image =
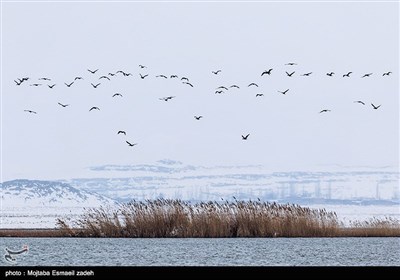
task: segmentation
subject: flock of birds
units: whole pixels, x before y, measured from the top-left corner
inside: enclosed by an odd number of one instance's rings
[[[110,81],[115,75],[121,75],[125,77],[135,76],[131,73],[120,70],[113,73],[109,72],[107,75],[101,75],[96,83],[90,83],[94,90],[101,86],[103,80]],[[52,79],[47,77],[41,77],[35,82],[28,85],[34,87],[47,86],[50,90],[54,89],[57,85],[56,83],[52,83]],[[183,85],[193,88],[194,86],[189,80],[189,78],[184,76],[180,77],[177,75],[165,75],[161,74],[155,76],[155,78],[168,79],[175,79],[180,80]],[[215,89],[215,94],[219,94],[226,93],[231,88],[241,89],[238,85],[234,84],[230,86],[220,86]],[[29,77],[18,78],[14,80],[16,86],[20,86],[31,80],[30,76]],[[70,82],[64,82],[64,84],[67,88],[71,88],[78,80],[84,80],[83,76],[77,76]],[[274,70],[273,68],[269,68],[261,73],[261,77],[266,75],[270,76]],[[159,100],[167,102],[175,98],[177,96],[167,96],[163,97],[160,97]],[[293,77],[297,72],[292,70],[290,71],[285,71],[286,76],[289,78]],[[342,74],[342,78],[349,78],[355,74],[350,71],[349,72]],[[89,112],[96,111],[100,111],[100,107],[93,106],[88,109]],[[86,69],[91,75],[95,75],[100,70],[98,69],[92,70],[90,69]],[[374,73],[366,73],[358,77],[363,78],[370,78]],[[143,80],[150,76],[146,74],[139,73],[138,75],[142,81]],[[27,109],[23,111],[32,114],[38,114],[37,110]],[[283,95],[286,95],[290,89],[278,90],[277,92]],[[133,143],[126,140],[126,144],[131,148],[139,144],[137,143]],[[247,85],[247,87],[259,87],[258,83],[252,82]],[[223,71],[220,69],[210,72],[214,75],[219,75]],[[390,71],[379,74],[383,77],[389,76],[393,73]],[[246,133],[245,135],[241,135],[243,141],[248,140],[250,133]],[[319,110],[319,114],[331,112],[331,109],[325,109]],[[299,74],[299,76],[307,77],[311,76],[313,72]],[[57,104],[63,108],[67,108],[71,104],[65,104],[61,102]],[[382,106],[371,103],[372,109],[377,110]],[[204,117],[201,115],[194,115],[195,121],[199,121]],[[115,93],[111,96],[114,98],[118,97],[120,98],[124,96],[120,93]],[[365,101],[359,100],[355,100],[354,103],[366,105]],[[298,63],[291,62],[284,65],[294,67]],[[141,71],[145,72],[147,67],[144,65],[139,65]],[[126,136],[126,132],[123,130],[118,130],[117,135],[121,134]],[[337,74],[334,72],[329,72],[325,75],[331,77]],[[261,97],[265,95],[262,93],[256,93],[255,97]]]

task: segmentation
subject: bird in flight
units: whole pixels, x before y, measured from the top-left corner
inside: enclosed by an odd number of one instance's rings
[[[186,77],[181,77],[181,80],[185,80],[188,81],[190,80]]]
[[[388,72],[383,73],[382,77],[383,76],[388,76],[393,72],[390,71]]]
[[[114,97],[118,96],[123,97],[122,94],[118,93],[116,93],[111,96]]]
[[[167,76],[163,75],[158,75],[155,77],[159,77],[167,79]]]
[[[30,110],[23,110],[26,112],[30,113],[37,114],[37,112]]]
[[[290,90],[288,89],[284,91],[277,91],[280,93],[285,94]]]
[[[307,72],[309,73],[302,74],[302,76],[309,76],[313,73],[311,72]]]
[[[71,84],[64,83],[67,87],[71,87],[74,82],[69,83]]]
[[[348,72],[347,74],[343,74],[343,77],[350,77],[350,74],[353,72]]]
[[[204,117],[200,115],[201,116],[195,116],[193,117],[197,120],[199,120]]]
[[[44,78],[39,78],[39,80],[43,80],[50,81],[52,80],[50,78],[42,77]]]
[[[113,76],[117,75],[116,74],[109,72],[108,75],[113,77]]]
[[[335,73],[333,72],[329,72],[331,73],[329,73],[325,74],[332,77]]]
[[[297,65],[297,63],[296,63],[290,62],[292,63],[288,63],[284,65],[291,65],[289,66]]]
[[[68,104],[63,104],[59,102],[58,103],[59,105],[65,108],[66,107],[70,105]]]
[[[35,83],[36,84],[32,84],[29,86],[36,86],[34,87],[40,86],[43,84],[39,84]]]
[[[137,146],[137,143],[133,143],[133,144],[128,141],[125,142],[131,147],[135,146],[136,144]]]
[[[118,134],[122,134],[126,135],[126,132],[121,130],[116,133]]]
[[[123,73],[124,76],[134,76],[130,73]]]
[[[93,74],[94,74],[100,69],[92,70],[88,69],[86,70]]]
[[[220,86],[216,89],[223,89],[228,90],[228,88],[224,86]]]
[[[89,110],[89,112],[93,110],[101,110],[97,107],[91,107]]]
[[[248,86],[248,87],[253,86],[259,87],[258,86],[256,83],[250,83]]]
[[[57,84],[52,84],[54,85],[49,85],[47,86],[51,89]]]
[[[215,94],[220,94],[224,92],[223,90],[217,90],[216,89]]]
[[[380,105],[377,106],[372,103],[371,104],[374,110],[375,109],[376,110],[380,107],[382,106]]]
[[[75,80],[83,80],[83,78],[81,77],[75,77],[74,81]]]
[[[147,74],[145,75],[139,74],[141,79],[143,79],[147,77],[149,75]]]
[[[147,68],[147,67],[143,65],[139,65],[139,67],[143,69],[143,68]]]
[[[186,84],[192,87],[194,86],[190,83],[188,82],[183,82],[181,83]]]
[[[178,76],[176,75],[171,75],[170,78],[178,78]]]
[[[330,112],[332,111],[328,109],[324,109],[319,112],[320,113]]]
[[[247,140],[250,134],[248,134],[245,136],[241,135],[242,139],[243,140]]]
[[[274,70],[272,68],[267,71],[268,70],[266,70],[262,72],[261,76],[266,75],[264,74],[271,75],[271,71]]]
[[[369,77],[374,73],[368,73],[366,74],[365,74],[360,78]]]
[[[255,95],[257,96],[255,97],[261,97],[265,95],[261,93],[259,93]]]
[[[94,87],[92,88],[96,88],[102,83],[99,83],[95,85],[92,83],[90,84]]]
[[[359,101],[354,101],[354,103],[359,103],[363,105],[364,105],[366,104],[362,101],[358,100]]]
[[[22,84],[22,81],[20,80],[18,81],[14,80],[14,81],[16,84],[18,86]]]
[[[212,73],[216,75],[222,71],[223,70],[219,70],[215,71],[212,71]]]
[[[239,86],[235,85],[231,85],[230,88],[235,88],[239,89]]]
[[[106,76],[102,76],[98,79],[100,80],[101,79],[106,79],[110,80],[110,78]]]
[[[174,96],[169,96],[167,97],[159,98],[160,100],[167,101],[172,99],[176,97]]]
[[[287,73],[289,72],[285,71],[288,77],[290,77],[296,72],[294,71],[291,73]]]

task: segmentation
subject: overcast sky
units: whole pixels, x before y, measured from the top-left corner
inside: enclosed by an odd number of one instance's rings
[[[7,3],[2,3],[2,84],[1,112],[2,116],[2,181],[19,178],[38,179],[65,179],[78,177],[90,166],[109,164],[134,164],[151,163],[161,159],[176,159],[188,164],[217,165],[261,164],[275,171],[306,170],[320,170],[332,165],[355,166],[399,166],[399,3],[393,3],[175,3],[45,3]],[[99,77],[119,70],[134,74],[128,77],[118,74],[109,81]],[[231,88],[223,94],[214,94],[216,87],[237,84],[241,89]],[[23,77],[31,77],[18,87],[13,81]],[[194,88],[180,81],[181,76],[188,77]],[[83,76],[69,88],[63,84],[72,82],[76,76]],[[159,99],[166,96],[177,96],[166,102]],[[260,74],[273,67],[271,76]],[[350,71],[354,72],[347,79],[341,76]],[[125,140],[139,145],[129,148]],[[87,69],[100,69],[94,74],[88,73]],[[371,103],[382,106],[377,110],[372,109]],[[89,84],[102,83],[96,90]],[[118,130],[125,130],[127,135],[117,135]],[[248,141],[243,141],[241,135],[249,134]],[[193,115],[202,115],[203,119],[196,121]],[[247,87],[252,82],[258,83],[259,87]],[[88,111],[93,106],[99,107],[100,111]],[[381,76],[386,71],[394,72],[389,76]],[[287,62],[297,62],[296,66],[287,66]],[[160,74],[167,75],[168,79],[155,77]],[[139,73],[150,75],[141,80]],[[63,109],[57,102],[70,105]],[[277,92],[288,89],[286,96]],[[332,77],[326,76],[331,71],[337,73]],[[312,71],[308,78],[300,75]],[[178,75],[179,79],[171,79],[169,75]],[[373,73],[370,77],[360,78],[367,73]],[[291,78],[285,72],[296,72]],[[37,80],[47,76],[51,81]],[[23,110],[34,110],[37,114],[28,113]],[[111,97],[118,92],[124,97]],[[332,111],[319,114],[324,108]],[[211,72],[222,69],[217,76]],[[37,87],[29,86],[35,83],[43,84]],[[147,65],[145,69],[139,68],[139,64]],[[56,84],[52,90],[49,85]]]

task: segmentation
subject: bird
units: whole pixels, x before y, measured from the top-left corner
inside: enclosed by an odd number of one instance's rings
[[[158,75],[155,77],[159,77],[167,79],[167,76],[163,75]]]
[[[296,72],[294,71],[291,73],[287,73],[289,72],[285,71],[288,77],[290,77]]]
[[[93,110],[101,110],[97,107],[91,107],[89,110],[89,112]]]
[[[32,84],[29,86],[37,86],[35,87],[40,86],[43,84],[39,84],[35,83],[36,84]]]
[[[343,77],[350,77],[350,74],[353,72],[348,72],[348,73],[343,75]]]
[[[388,76],[393,72],[390,71],[388,72],[383,73],[382,77],[383,76]]]
[[[231,85],[230,88],[235,88],[239,89],[240,87],[236,85]]]
[[[101,79],[106,79],[110,80],[110,78],[106,76],[102,76],[98,79],[100,80]]]
[[[170,78],[178,78],[178,76],[176,75],[171,75]]]
[[[115,73],[120,73],[124,75],[125,74],[127,73],[123,72],[125,71],[119,70]]]
[[[160,100],[167,101],[172,99],[176,97],[174,96],[169,96],[167,97],[159,98]]]
[[[274,70],[272,68],[267,71],[268,70],[266,70],[262,72],[261,76],[266,75],[264,74],[271,75],[271,71]]]
[[[57,84],[52,84],[54,85],[49,85],[47,86],[51,89]]]
[[[108,73],[109,76],[115,76],[116,74],[109,72],[111,73]]]
[[[121,130],[116,133],[118,134],[122,134],[126,135],[126,132]]]
[[[302,76],[309,76],[313,73],[311,72],[307,72],[309,73],[302,74]]]
[[[128,141],[125,142],[131,147],[135,146],[136,144],[137,146],[137,143],[133,143],[133,144]]]
[[[284,65],[291,65],[289,66],[297,65],[297,63],[296,63],[290,62],[292,63],[288,63]]]
[[[332,111],[328,109],[324,109],[319,112],[320,113],[328,112]]]
[[[143,79],[147,77],[149,75],[147,74],[145,75],[139,74],[141,79]]]
[[[374,73],[368,73],[366,74],[365,74],[360,78],[369,77]]]
[[[67,87],[71,87],[74,82],[69,83],[71,84],[64,83]]]
[[[288,89],[284,91],[277,91],[280,93],[285,94],[290,90]]]
[[[36,114],[38,113],[36,111],[28,110],[23,110],[26,112]]]
[[[88,69],[86,70],[93,74],[94,74],[100,69],[93,70],[95,71]]]
[[[75,80],[83,80],[83,78],[78,76],[73,79]]]
[[[111,96],[114,97],[118,96],[123,97],[122,94],[118,93],[116,93]]]
[[[42,77],[44,78],[39,78],[39,80],[43,80],[50,81],[52,80],[50,78]]]
[[[195,116],[193,117],[197,120],[199,120],[204,117],[200,115],[201,116]]]
[[[220,87],[216,88],[217,90],[220,89],[228,90],[228,88],[224,86],[218,86]]]
[[[181,77],[182,82],[184,80],[188,81],[190,80],[186,77]]]
[[[376,110],[380,107],[382,106],[380,105],[377,106],[372,103],[371,104],[374,110],[375,109]]]
[[[362,101],[355,101],[352,103],[359,103],[363,105],[364,105],[366,104]]]
[[[143,68],[147,68],[147,67],[143,65],[139,65],[139,67],[143,69]]]
[[[92,83],[90,84],[94,87],[92,88],[96,88],[102,83],[99,83],[95,85]]]
[[[18,81],[14,80],[14,81],[16,84],[18,86],[22,84],[22,81],[20,80]]]
[[[59,102],[58,103],[59,105],[65,108],[66,107],[70,105],[68,104],[63,104]]]
[[[325,74],[332,77],[335,73],[333,72],[329,72],[331,73],[329,73]]]
[[[261,93],[259,93],[255,95],[257,96],[255,97],[260,97],[265,95]]]
[[[219,70],[215,71],[212,71],[212,73],[216,75],[222,71],[223,70]]]
[[[181,83],[186,84],[192,87],[194,86],[190,83],[188,82],[183,82]]]
[[[253,86],[259,87],[258,86],[256,83],[250,83],[248,86],[248,87]]]
[[[129,73],[123,73],[124,76],[133,76],[133,74]]]
[[[217,90],[216,89],[215,94],[220,94],[225,92],[222,90]]]
[[[241,135],[242,139],[243,140],[247,140],[250,134],[248,134],[245,136]]]

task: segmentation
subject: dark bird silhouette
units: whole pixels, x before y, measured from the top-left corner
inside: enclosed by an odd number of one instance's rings
[[[54,85],[49,85],[47,86],[51,89],[57,84],[52,84]]]
[[[362,101],[354,101],[354,103],[359,103],[363,105],[364,105],[366,104]]]
[[[14,81],[16,84],[18,86],[22,84],[22,81],[20,80],[18,81],[14,80]]]
[[[324,109],[319,112],[320,113],[330,112],[331,110],[328,109]]]
[[[30,113],[37,114],[37,112],[30,110],[23,110],[26,112]]]
[[[27,81],[31,78],[27,77],[23,77],[22,79],[18,79],[22,82]]]
[[[192,87],[194,86],[190,83],[188,82],[183,82],[181,83],[186,84]]]
[[[224,86],[220,86],[216,89],[223,89],[228,90],[228,88]]]
[[[220,94],[224,92],[223,90],[217,90],[216,89],[215,94]]]
[[[309,76],[313,73],[311,72],[307,72],[309,73],[302,74],[302,76]]]
[[[248,87],[253,86],[259,87],[258,86],[256,83],[250,83],[248,86]]]
[[[287,73],[289,72],[285,71],[288,77],[290,77],[296,72],[294,71],[291,73]]]
[[[288,63],[284,65],[291,65],[289,66],[297,65],[297,63],[296,63],[290,62],[292,63]]]
[[[106,79],[110,80],[110,78],[106,76],[102,76],[98,79],[100,80],[101,79]]]
[[[44,78],[39,78],[39,80],[51,81],[51,79],[50,78],[42,77]]]
[[[195,116],[193,117],[197,120],[199,120],[204,117],[202,116]]]
[[[83,77],[75,77],[74,81],[75,80],[83,80]]]
[[[231,85],[230,88],[235,88],[239,89],[239,86],[235,85]]]
[[[393,72],[390,71],[388,72],[383,73],[382,77],[383,76],[388,76]]]
[[[257,96],[255,97],[261,97],[265,95],[261,93],[259,93],[255,95]]]
[[[329,73],[325,74],[332,77],[335,73],[333,72],[329,72],[331,73]]]
[[[124,75],[126,73],[124,71],[120,70],[119,70],[115,73],[120,73]]]
[[[113,76],[117,75],[115,74],[110,72],[109,74],[108,72],[108,75],[113,77]]]
[[[64,83],[67,87],[71,87],[73,83],[74,85],[74,82],[73,82],[69,83],[71,84]]]
[[[139,65],[139,67],[143,69],[143,68],[147,68],[147,67],[143,65]]]
[[[63,104],[59,102],[58,103],[59,105],[65,108],[66,107],[70,105],[68,104]]]
[[[343,77],[350,77],[350,74],[353,72],[348,72],[348,73],[343,75]]]
[[[111,96],[114,97],[118,96],[123,97],[122,94],[118,93],[116,93]]]
[[[126,135],[126,132],[125,131],[121,131],[121,130],[116,133],[118,134],[122,134]]]
[[[264,74],[271,75],[271,71],[274,70],[272,68],[267,71],[266,69],[264,72],[262,72],[261,76],[266,75]]]
[[[170,78],[178,78],[178,76],[176,75],[171,75]]]
[[[375,106],[372,102],[371,104],[374,110],[375,109],[376,111],[380,106],[381,108],[381,105]]]
[[[216,75],[222,71],[223,70],[219,70],[215,71],[212,71],[212,73]]]
[[[159,98],[160,100],[167,101],[172,99],[176,97],[174,96],[169,96],[167,97]]]
[[[131,147],[135,146],[136,144],[137,146],[137,143],[133,143],[133,144],[128,141],[125,142]]]
[[[167,79],[167,76],[163,75],[158,75],[155,77],[159,77]]]
[[[277,91],[280,93],[285,94],[290,90],[288,89],[284,91]]]
[[[88,69],[87,69],[90,73],[94,74],[100,69],[93,70],[95,71]]]
[[[242,139],[243,140],[247,140],[250,134],[248,134],[245,136],[241,135]]]
[[[368,73],[366,74],[365,74],[360,78],[369,77],[374,73]]]
[[[32,84],[29,86],[36,86],[34,87],[40,86],[43,84],[39,84],[35,83],[36,84]]]
[[[188,81],[190,80],[186,77],[181,77],[182,82],[184,80]]]
[[[89,112],[93,110],[101,110],[97,107],[91,107],[89,110]]]
[[[141,79],[143,79],[147,77],[149,75],[147,74],[145,75],[139,74]]]
[[[124,76],[134,76],[130,73],[123,73]]]
[[[96,88],[102,83],[99,83],[95,85],[92,83],[90,84],[94,87],[92,88]]]

